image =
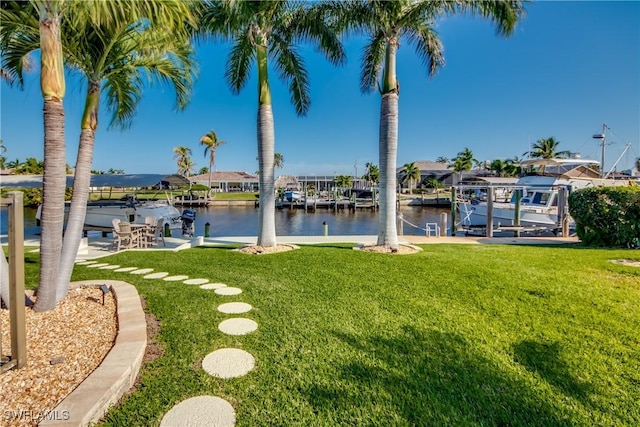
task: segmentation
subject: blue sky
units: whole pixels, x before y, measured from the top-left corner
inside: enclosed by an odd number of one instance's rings
[[[600,145],[591,135],[601,132],[604,122],[608,127],[605,168],[609,169],[628,143],[631,147],[616,169],[630,168],[640,152],[640,1],[611,2],[545,1],[527,5],[527,14],[509,39],[497,36],[492,24],[479,18],[457,17],[440,21],[437,28],[445,49],[446,65],[430,80],[410,45],[401,46],[398,56],[398,76],[401,86],[400,103],[398,165],[418,160],[434,160],[440,156],[451,158],[468,146],[478,160],[504,159],[523,155],[536,140],[553,136],[560,141],[560,149],[580,152],[583,157],[600,159]],[[172,149],[180,144],[191,148],[197,168],[208,165],[198,138],[213,128],[227,144],[218,149],[215,170],[257,171],[256,125],[257,87],[255,72],[240,95],[232,95],[223,78],[228,45],[212,42],[199,47],[200,76],[187,109],[176,113],[170,88],[148,89],[130,129],[123,131],[106,129],[110,118],[102,107],[93,166],[94,170],[123,169],[128,173],[175,173],[176,167]],[[297,118],[285,86],[271,73],[277,151],[283,154],[286,164],[276,174],[354,174],[363,175],[365,162],[378,163],[378,131],[380,98],[377,93],[362,95],[359,90],[360,54],[364,41],[354,38],[345,40],[349,63],[339,69],[330,65],[310,47],[304,49],[310,76],[312,105],[307,117]],[[2,83],[0,131],[9,160],[43,156],[42,104],[37,73],[27,78],[23,92]],[[79,135],[79,122],[86,90],[74,78],[67,79],[66,112],[67,163],[74,166]]]

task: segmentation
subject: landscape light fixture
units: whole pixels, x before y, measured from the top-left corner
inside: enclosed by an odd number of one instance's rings
[[[108,292],[109,294],[110,288],[105,284],[104,284],[100,286],[100,290],[102,291],[102,304],[104,307],[105,303],[105,296]]]

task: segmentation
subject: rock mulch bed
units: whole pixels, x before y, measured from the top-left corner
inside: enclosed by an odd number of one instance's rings
[[[70,290],[66,299],[58,304],[54,310],[38,313],[29,308],[25,308],[25,314],[27,337],[27,365],[20,369],[16,369],[0,374],[0,426],[37,426],[39,416],[45,416],[98,366],[112,347],[117,333],[116,306],[112,293],[106,294],[104,307],[102,303],[102,293],[97,287],[89,287]],[[5,355],[10,353],[9,318],[9,310],[0,310],[2,326],[2,348]]]

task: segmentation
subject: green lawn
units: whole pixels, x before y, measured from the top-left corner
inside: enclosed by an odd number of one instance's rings
[[[154,267],[159,271],[205,278],[244,289],[242,295],[223,297],[195,286],[76,266],[73,280],[108,278],[131,282],[147,300],[147,309],[160,319],[164,356],[143,367],[141,386],[105,418],[104,426],[157,425],[165,412],[184,398],[205,394],[223,397],[236,408],[237,425],[355,426],[530,425],[632,426],[640,423],[640,268],[612,264],[609,259],[640,259],[640,251],[598,250],[579,248],[488,245],[426,245],[423,252],[405,257],[352,251],[348,245],[307,246],[293,252],[264,256],[248,256],[223,248],[199,248],[178,252],[134,252],[115,254],[104,261],[125,266]],[[256,357],[256,369],[245,377],[228,380],[214,379],[201,370],[200,362],[209,352],[225,347],[244,348]],[[244,315],[258,322],[258,331],[241,337],[226,336],[216,328],[220,321],[233,316],[216,312],[218,304],[234,301],[249,302],[255,309]]]

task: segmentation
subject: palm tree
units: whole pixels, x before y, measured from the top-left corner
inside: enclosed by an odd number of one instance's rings
[[[200,140],[201,145],[205,146],[204,154],[206,158],[209,153],[209,166],[208,171],[209,175],[208,184],[209,192],[211,189],[211,174],[215,161],[215,154],[218,147],[226,143],[226,142],[219,139],[217,133],[213,130],[212,130],[201,137]]]
[[[4,155],[4,152],[5,154],[7,150],[6,145],[5,147],[1,138],[0,141],[0,169],[4,169],[5,167],[5,163],[7,159]]]
[[[98,124],[98,108],[104,87],[107,107],[112,114],[111,126],[125,128],[129,125],[141,96],[144,81],[139,77],[143,75],[151,82],[170,82],[175,86],[179,106],[185,106],[192,78],[189,60],[191,49],[186,37],[179,39],[177,28],[189,18],[189,8],[178,0],[142,2],[129,0],[120,2],[114,8],[99,2],[73,2],[65,10],[65,16],[60,31],[65,47],[64,57],[69,66],[87,80],[87,92],[83,114],[80,125],[81,133],[74,179],[74,188],[67,226],[55,278],[56,297],[58,301],[65,297],[82,233],[88,197],[95,134]],[[33,37],[24,39],[20,47],[23,51],[13,48],[15,59],[39,48]],[[20,64],[14,60],[8,63],[21,77]],[[33,33],[34,29],[23,26],[20,30]]]
[[[366,171],[365,175],[362,176],[362,178],[367,180],[368,181],[370,186],[379,182],[379,170],[378,166],[372,163],[368,162],[366,164],[365,162]]]
[[[443,156],[438,156],[440,157],[436,158],[435,162],[439,163],[443,163],[445,164],[449,163],[449,159],[448,158]]]
[[[509,168],[509,163],[500,159],[495,159],[490,162],[489,166],[489,170],[496,173],[498,176],[502,177],[506,175]]]
[[[276,153],[278,152],[274,153],[274,168],[283,168],[284,164],[284,156],[280,153]]]
[[[194,165],[190,157],[192,153],[191,149],[185,146],[180,146],[173,148],[174,155],[174,159],[176,159],[177,167],[178,165],[177,173],[181,175],[188,176],[188,167]]]
[[[416,181],[416,182],[420,179],[421,173],[420,169],[416,165],[415,162],[405,163],[402,168],[400,172],[402,176],[402,182],[409,182],[409,193],[412,193],[413,182]]]
[[[352,177],[348,175],[340,175],[335,177],[334,182],[336,186],[336,187],[343,188],[351,188],[352,186]]]
[[[462,172],[471,170],[473,167],[475,159],[474,160],[473,154],[469,148],[465,147],[461,153],[460,151],[449,166],[453,168],[454,172],[458,173],[458,181],[461,181],[462,177]]]
[[[3,59],[3,69],[13,77],[22,72],[23,59],[26,55],[24,44],[39,43],[40,55],[40,85],[44,103],[43,111],[45,164],[43,182],[43,200],[41,212],[40,276],[37,301],[34,307],[34,311],[47,311],[53,309],[56,304],[55,280],[61,251],[64,213],[64,195],[66,182],[65,169],[65,145],[63,100],[65,93],[65,79],[63,69],[63,50],[60,28],[62,1],[56,0],[43,0],[26,3],[22,2],[5,3],[1,10],[0,21],[2,21],[0,43]],[[23,29],[26,25],[37,30],[24,33]],[[17,82],[22,88],[23,79],[18,77]]]
[[[381,174],[379,227],[377,245],[389,247],[393,251],[397,250],[398,242],[396,223],[396,166],[398,135],[398,110],[399,86],[396,74],[397,51],[403,38],[413,47],[432,77],[444,63],[443,48],[435,30],[436,18],[457,13],[475,13],[489,18],[497,24],[497,32],[506,35],[512,32],[523,10],[520,0],[490,2],[463,0],[454,2],[426,0],[371,1],[359,0],[347,2],[332,1],[329,8],[340,28],[366,34],[370,38],[363,52],[360,85],[362,91],[367,93],[377,89],[381,95],[379,143],[380,170]]]
[[[530,155],[533,158],[551,159],[552,158],[569,158],[573,153],[569,151],[557,151],[560,142],[553,137],[539,139],[533,146],[533,150]]]
[[[292,102],[298,115],[304,117],[310,106],[308,75],[304,61],[295,44],[301,42],[311,42],[334,64],[342,63],[346,57],[338,38],[315,8],[310,8],[303,3],[291,1],[227,1],[204,3],[201,25],[203,32],[219,34],[231,40],[233,44],[227,61],[226,80],[234,93],[239,93],[248,80],[252,62],[255,62],[258,75],[258,106],[257,135],[259,166],[259,180],[260,192],[258,246],[276,246],[275,217],[274,166],[275,140],[271,93],[268,74],[270,61],[283,81],[288,82]]]

